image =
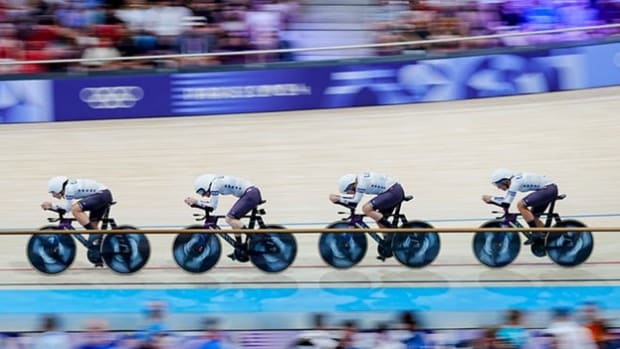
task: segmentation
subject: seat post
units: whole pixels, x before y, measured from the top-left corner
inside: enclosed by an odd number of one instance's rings
[[[550,226],[555,214],[554,213],[555,204],[557,200],[558,199],[554,199],[550,204],[550,205],[549,209],[547,213],[547,217],[545,221],[545,225],[546,227]]]
[[[111,208],[109,205],[105,210],[103,216],[102,215],[102,220],[107,220],[109,217],[109,215]]]
[[[252,220],[254,220],[258,215],[258,207],[256,207],[252,209],[251,213],[249,218]]]
[[[402,199],[397,205],[393,213],[393,216],[392,225],[397,226],[398,226],[400,214],[400,210],[403,202]]]

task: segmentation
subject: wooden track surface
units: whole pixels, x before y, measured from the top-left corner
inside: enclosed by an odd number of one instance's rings
[[[341,174],[366,170],[385,172],[399,180],[415,200],[402,206],[409,218],[427,220],[437,226],[479,226],[493,208],[483,204],[479,195],[496,193],[487,178],[495,167],[544,173],[555,179],[568,198],[556,206],[563,215],[602,215],[579,218],[591,226],[617,226],[619,218],[609,214],[620,213],[620,121],[620,87],[582,91],[442,103],[226,116],[11,125],[0,126],[0,191],[3,196],[0,213],[0,228],[35,228],[43,225],[49,214],[40,210],[39,203],[48,199],[46,180],[54,175],[96,179],[110,187],[118,203],[111,212],[121,225],[181,227],[193,224],[192,210],[183,204],[183,198],[192,194],[193,178],[207,172],[246,177],[260,187],[267,202],[267,222],[315,226],[338,219],[339,208],[329,203],[328,194],[336,191],[336,180]],[[479,265],[471,253],[471,234],[442,235],[442,251],[433,265],[421,270],[407,269],[393,260],[383,263],[376,261],[374,243],[360,267],[341,272],[327,268],[318,255],[315,236],[299,236],[300,251],[294,266],[282,274],[265,276],[248,265],[237,264],[222,257],[216,269],[203,275],[189,275],[176,267],[170,253],[171,236],[150,236],[153,249],[148,268],[130,278],[106,270],[91,272],[82,249],[69,272],[49,278],[31,270],[24,253],[27,237],[0,236],[0,279],[5,288],[15,284],[64,284],[199,282],[226,283],[259,280],[318,282],[325,280],[385,282],[392,280],[442,282],[513,280],[517,281],[580,280],[616,280],[619,244],[616,232],[595,234],[596,248],[588,264],[576,269],[564,269],[551,264],[548,259],[535,259],[524,249],[515,264],[498,272]],[[217,212],[225,213],[233,201],[224,197]]]

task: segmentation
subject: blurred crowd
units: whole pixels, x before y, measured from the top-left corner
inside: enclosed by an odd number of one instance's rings
[[[106,70],[163,67],[189,67],[221,64],[254,63],[295,60],[295,55],[289,52],[245,55],[224,55],[213,57],[187,57],[180,59],[120,60],[101,61],[102,58],[179,54],[193,54],[294,48],[295,44],[287,35],[287,31],[306,5],[302,0],[14,0],[0,0],[0,60],[89,59],[78,63],[11,65],[0,65],[0,72],[29,73],[81,70]],[[377,43],[439,39],[620,23],[620,0],[374,0],[376,6],[372,10],[370,29]],[[619,33],[616,28],[583,32],[473,40],[442,43],[384,47],[376,50],[377,55],[389,55],[412,51],[449,51],[502,46],[531,45],[605,37]],[[334,35],[334,31],[326,31],[327,35]]]
[[[333,323],[326,314],[313,314],[307,331],[225,331],[217,319],[209,318],[203,322],[202,329],[192,332],[174,332],[169,330],[164,303],[156,302],[149,305],[146,322],[139,331],[125,333],[111,332],[105,320],[97,319],[87,321],[82,332],[67,333],[63,331],[58,317],[50,315],[42,317],[40,332],[25,334],[11,333],[0,337],[0,348],[5,349],[222,349],[227,348],[268,349],[412,349],[435,348],[512,349],[611,349],[620,348],[620,336],[610,328],[609,321],[596,303],[583,303],[579,309],[558,308],[550,312],[550,320],[546,328],[528,328],[528,314],[517,310],[507,310],[503,323],[479,329],[434,331],[424,328],[414,312],[404,312],[394,322],[378,323],[372,328],[361,328],[355,320]]]
[[[224,56],[215,58],[198,57],[175,60],[100,61],[101,58],[177,54],[191,54],[285,48],[290,44],[280,36],[297,12],[298,5],[294,0],[55,0],[0,0],[0,60],[44,60],[81,58],[90,60],[77,64],[43,64],[0,67],[5,72],[30,73],[87,69],[125,69],[166,66],[201,66],[216,64],[248,63],[290,59],[285,55]]]
[[[460,37],[483,36],[523,32],[540,31],[620,23],[620,1],[616,0],[463,0],[459,1],[439,0],[378,0],[384,11],[379,11],[373,21],[373,28],[376,32],[375,39],[377,43],[450,39]],[[445,42],[428,45],[417,45],[380,48],[376,53],[380,55],[389,55],[398,54],[404,51],[452,51],[496,47],[534,45],[593,39],[620,34],[620,28],[583,31],[570,31],[562,33],[527,36],[511,36],[500,38]]]

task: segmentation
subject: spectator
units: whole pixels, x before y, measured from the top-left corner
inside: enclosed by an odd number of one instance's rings
[[[523,29],[525,31],[540,31],[557,29],[559,26],[559,19],[558,8],[552,0],[532,0],[531,6],[525,10],[524,16],[525,22]],[[551,34],[542,34],[528,37],[528,42],[531,44],[546,44],[555,41],[557,35]]]
[[[123,22],[131,32],[139,33],[148,30],[147,26],[148,8],[145,0],[128,0],[128,3],[126,7],[116,10],[115,16]]]
[[[497,337],[506,343],[510,344],[514,349],[519,349],[523,348],[526,344],[529,336],[527,331],[523,325],[523,313],[518,310],[509,310],[506,315],[506,322],[497,332]]]
[[[0,348],[5,349],[22,349],[21,337],[20,334],[15,332],[3,333],[0,332]]]
[[[0,8],[0,60],[32,60],[89,57],[109,57],[180,53],[232,52],[261,49],[295,48],[295,43],[286,32],[291,22],[295,20],[300,7],[297,0],[207,0],[188,2],[184,0],[32,0],[1,0]],[[373,42],[386,43],[447,38],[561,28],[620,22],[620,2],[613,0],[504,0],[464,1],[413,0],[409,1],[387,0],[375,0],[370,29]],[[374,50],[376,55],[385,56],[414,51],[450,51],[485,48],[503,45],[510,46],[582,40],[620,34],[620,29],[606,29],[588,32],[578,31],[556,34],[451,42],[432,45],[423,44],[382,47]],[[65,70],[78,66],[88,70],[140,68],[158,64],[173,65],[174,59],[160,62],[132,62],[109,64],[98,61],[85,65],[29,65],[0,66],[1,73],[34,73]],[[298,55],[282,54],[227,56],[220,58],[178,60],[179,65],[195,67],[216,64],[237,64],[295,60]],[[204,17],[204,24],[187,27],[183,19],[190,17]]]
[[[217,320],[213,319],[205,319],[205,332],[203,338],[202,337],[203,343],[197,349],[223,349],[223,339],[221,334],[217,328]]]
[[[497,332],[497,328],[491,327],[487,328],[483,329],[482,336],[478,339],[474,341],[473,349],[513,349],[515,347],[498,337]]]
[[[222,37],[218,39],[217,52],[231,52],[250,51],[254,48],[251,47],[247,33],[242,31],[236,32],[224,32]],[[238,54],[240,55],[221,56],[219,60],[225,64],[244,64],[252,62],[252,57],[245,54]]]
[[[22,59],[23,47],[23,42],[17,38],[17,31],[14,25],[10,23],[0,23],[0,61],[13,61]],[[18,72],[20,67],[19,65],[0,65],[0,73],[9,73]]]
[[[110,60],[108,59],[121,57],[119,51],[114,47],[111,39],[103,37],[96,40],[96,44],[92,44],[84,50],[82,58],[89,61],[83,61],[82,65],[89,67],[93,70],[113,70],[119,67],[120,65],[118,61]],[[101,60],[92,60],[94,59],[103,59]]]
[[[325,315],[320,313],[312,315],[312,330],[302,332],[295,341],[294,346],[327,349],[334,349],[338,344],[336,337],[326,328],[325,319]]]
[[[565,308],[561,308],[554,310],[552,322],[547,329],[547,332],[553,335],[557,344],[558,349],[596,349],[596,346],[590,331],[586,328],[580,325],[572,319],[570,310]]]
[[[601,316],[599,305],[595,302],[584,302],[580,310],[580,318],[582,325],[586,327],[590,332],[593,339],[599,348],[604,349],[610,349],[620,347],[620,341],[617,335],[614,334],[609,331],[609,326],[606,320]]]
[[[519,1],[515,0],[507,0],[499,4],[498,12],[503,25],[512,28],[519,28],[523,24],[524,20],[522,12],[518,7]]]
[[[374,343],[372,347],[376,349],[406,349],[405,344],[391,337],[388,328],[387,324],[381,323],[377,325],[375,332],[375,338]]]
[[[107,321],[100,319],[91,319],[86,322],[85,331],[81,335],[81,343],[74,347],[77,349],[115,349],[116,346],[113,338],[108,331],[108,325]]]
[[[178,37],[178,52],[185,54],[196,54],[213,52],[217,44],[217,38],[218,30],[216,26],[207,23],[207,18],[199,16],[184,18],[185,31]],[[180,59],[179,64],[184,67],[193,66],[197,67],[218,64],[219,62],[216,57],[208,56],[202,57],[189,57]]]
[[[32,349],[72,349],[72,344],[69,335],[60,330],[58,320],[54,315],[45,315],[42,319],[41,329],[42,333],[35,337],[32,344]]]
[[[357,346],[358,338],[357,340],[358,329],[357,324],[353,321],[345,321],[343,325],[343,329],[342,334],[335,349],[361,349]]]
[[[219,321],[213,318],[209,318],[204,320],[204,334],[200,339],[201,343],[195,348],[200,349],[223,349],[232,347],[233,341],[229,338],[220,330],[219,325]]]
[[[165,322],[166,308],[166,303],[159,301],[154,301],[146,303],[146,326],[139,332],[138,337],[144,341],[149,341],[153,340],[157,336],[161,336],[169,333],[169,329]]]
[[[419,329],[418,320],[416,316],[413,312],[403,312],[400,317],[400,323],[403,328],[402,334],[398,336],[399,340],[404,344],[406,349],[421,349],[426,348],[429,344],[427,340],[424,332]]]

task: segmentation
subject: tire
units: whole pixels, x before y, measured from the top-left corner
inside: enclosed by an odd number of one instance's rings
[[[216,234],[202,233],[197,233],[193,234],[178,234],[173,243],[172,251],[175,262],[183,269],[191,273],[203,273],[213,268],[218,262],[221,255],[221,244]],[[185,229],[205,229],[204,225],[191,225]]]
[[[573,267],[582,264],[588,259],[592,252],[594,245],[594,241],[591,232],[574,232],[569,231],[565,232],[549,233],[546,244],[547,253],[550,259],[555,263],[561,266],[568,267]],[[564,228],[577,227],[581,228],[587,226],[576,220],[564,220],[553,226],[555,227]]]
[[[502,225],[502,221],[494,220],[483,224],[480,228],[498,228],[498,232],[481,232],[475,233],[472,244],[474,254],[481,263],[494,268],[503,267],[513,262],[519,254],[521,246],[521,240],[518,232],[505,232],[501,231]]]
[[[252,263],[260,270],[270,273],[275,273],[280,272],[288,268],[295,260],[297,252],[297,245],[295,237],[290,233],[264,233],[254,232],[249,234],[248,249],[249,257]],[[266,225],[265,229],[286,229],[281,225]]]
[[[367,249],[367,239],[365,233],[325,233],[321,234],[319,241],[319,251],[322,258],[327,264],[338,269],[345,269],[350,268],[359,263],[365,256]],[[348,229],[352,228],[349,222],[340,221],[328,225],[327,228],[333,229],[344,228]]]
[[[75,242],[72,236],[68,234],[57,234],[51,233],[49,234],[40,234],[32,235],[27,245],[26,251],[29,262],[34,268],[43,273],[48,274],[57,274],[63,272],[72,264],[75,259],[76,253],[76,247]],[[46,226],[39,229],[45,231],[61,230],[56,226]]]
[[[145,266],[150,256],[150,245],[148,240],[144,234],[138,233],[129,233],[127,234],[106,234],[101,244],[101,256],[107,266],[114,271],[121,274],[127,274],[137,272]],[[123,230],[138,230],[134,226],[123,225],[116,228]]]
[[[392,250],[395,257],[400,263],[408,267],[417,268],[423,267],[433,262],[439,254],[440,248],[440,239],[438,233],[434,232],[426,233],[396,233],[392,240]],[[429,224],[422,221],[411,221],[402,225],[401,228],[434,228]]]

